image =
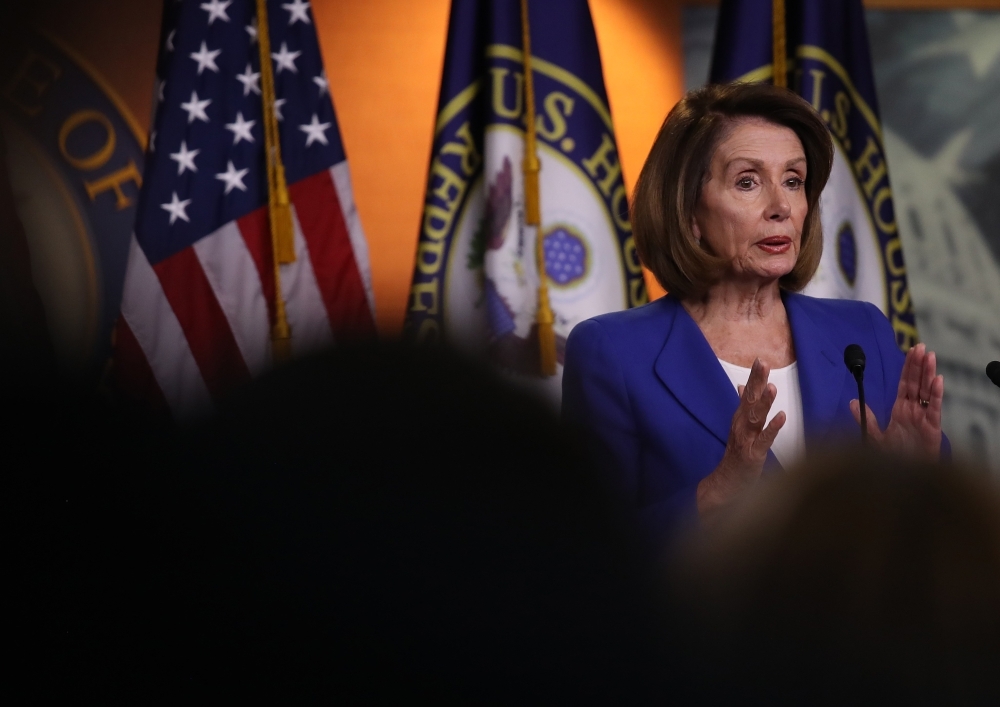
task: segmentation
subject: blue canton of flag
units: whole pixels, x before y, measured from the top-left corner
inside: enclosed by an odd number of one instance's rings
[[[904,351],[917,342],[917,333],[887,170],[862,0],[785,0],[785,19],[788,75],[787,85],[813,105],[830,129],[836,149],[832,173],[821,199],[824,247],[820,269],[804,292],[814,296],[867,300],[882,309],[894,327],[898,344]],[[723,0],[720,10],[710,78],[711,82],[772,80],[773,76],[772,0]]]
[[[353,202],[349,176],[309,4],[306,0],[269,1],[267,20],[275,94],[271,109],[276,118],[293,213],[295,262],[281,265],[276,284],[268,212],[268,189],[258,22],[254,0],[165,0],[155,95],[157,104],[117,333],[116,361],[122,388],[130,395],[165,405],[174,415],[204,408],[234,386],[264,371],[271,363],[270,331],[275,318],[275,297],[284,298],[294,354],[326,346],[339,336],[373,333],[374,319],[367,248]]]

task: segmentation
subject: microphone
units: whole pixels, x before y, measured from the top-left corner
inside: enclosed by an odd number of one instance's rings
[[[989,378],[996,386],[1000,387],[1000,361],[991,361],[986,367],[986,373]]]
[[[844,358],[845,364],[857,382],[860,411],[860,417],[862,444],[867,445],[868,441],[866,407],[863,381],[863,377],[866,361],[865,353],[860,345],[852,344],[847,346],[844,352]],[[1000,378],[1000,362],[997,366],[997,374]]]

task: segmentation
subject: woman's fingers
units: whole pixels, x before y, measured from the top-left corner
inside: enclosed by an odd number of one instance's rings
[[[925,344],[917,344],[908,351],[901,374],[897,397],[905,400],[918,401],[925,358]]]
[[[876,441],[881,441],[882,437],[882,432],[880,429],[876,418],[870,407],[866,403],[866,422],[868,435]],[[857,399],[850,400],[850,409],[857,423],[860,427],[861,422],[860,405]]]
[[[753,452],[755,457],[761,458],[765,457],[775,440],[778,433],[783,426],[786,420],[786,416],[784,411],[779,411],[771,421],[760,433],[757,437],[753,445]]]
[[[897,399],[906,399],[907,395],[908,378],[913,362],[913,348],[912,348],[906,352],[897,389]]]
[[[757,431],[763,429],[765,422],[776,397],[776,385],[768,383],[759,399],[750,407],[749,414],[749,421]]]
[[[762,392],[756,399],[752,401],[750,395],[745,396],[741,404],[742,410],[742,416],[738,412],[738,417],[744,421],[751,432],[755,435],[763,429],[768,415],[776,396],[776,387],[772,384],[766,384]]]
[[[755,451],[761,443],[760,437],[765,428],[765,423],[776,396],[777,391],[775,386],[767,382],[770,367],[756,358],[746,385],[737,387],[740,397],[740,405],[734,417],[731,432],[731,439],[736,455],[746,458],[759,456]],[[772,435],[764,449],[763,456],[773,440]],[[782,421],[773,431],[774,436],[784,421],[782,416]],[[773,419],[769,428],[775,423]]]
[[[747,419],[758,431],[762,428],[768,412],[776,394],[776,388],[767,381],[769,374],[769,367],[758,358],[754,362],[747,382],[740,392],[741,404],[746,409]]]
[[[931,382],[929,389],[928,406],[926,409],[926,419],[929,424],[936,429],[940,429],[941,425],[941,415],[944,391],[944,380],[942,375],[936,375]]]
[[[751,405],[756,404],[763,394],[766,388],[769,374],[769,367],[758,359],[754,360],[752,365],[750,374],[741,396],[745,401]]]
[[[921,379],[919,391],[918,401],[929,401],[931,394],[931,388],[936,375],[936,355],[932,352],[928,352],[924,359],[924,364],[921,371]]]

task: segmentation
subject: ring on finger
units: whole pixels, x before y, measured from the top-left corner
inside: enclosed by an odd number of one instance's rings
[[[920,398],[918,402],[922,408],[927,408],[929,405],[929,400],[922,398]]]

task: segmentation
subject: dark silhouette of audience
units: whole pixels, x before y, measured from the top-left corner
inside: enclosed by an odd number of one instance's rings
[[[211,695],[297,699],[336,697],[370,703],[426,696],[441,703],[644,702],[656,694],[663,636],[654,602],[656,591],[635,548],[631,523],[548,411],[457,356],[388,345],[346,349],[294,363],[273,372],[231,397],[215,417],[173,430],[143,427],[97,399],[63,401],[61,393],[22,392],[18,473],[28,481],[16,569],[26,620],[18,635],[35,646],[24,656],[42,691],[127,697]]]
[[[9,612],[12,682],[22,694],[121,701],[199,697],[373,703],[426,698],[440,703],[799,704],[999,704],[1000,670],[1000,501],[989,479],[965,469],[858,452],[830,454],[762,484],[756,497],[652,566],[630,516],[549,410],[457,355],[390,345],[345,348],[282,367],[235,394],[211,418],[170,428],[144,421],[100,396],[66,386],[8,376],[2,399],[14,413],[3,430],[9,522]]]
[[[1000,503],[994,482],[967,469],[858,451],[821,456],[762,487],[754,500],[733,511],[724,526],[691,540],[677,556],[672,577],[674,596],[689,634],[698,638],[692,655],[690,688],[700,704],[877,704],[1000,705]]]

